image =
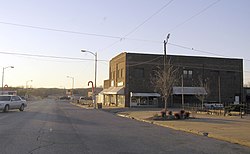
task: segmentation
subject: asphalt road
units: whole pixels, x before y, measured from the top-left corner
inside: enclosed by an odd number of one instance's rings
[[[230,153],[235,154],[246,153],[250,153],[250,148],[217,140],[203,136],[199,136],[165,128],[151,124],[145,123],[130,119],[119,117],[113,114],[100,110],[89,110],[80,108],[72,105],[66,101],[42,100],[43,101],[30,102],[28,108],[23,112],[16,110],[5,113],[0,112],[0,153],[3,154],[83,154],[110,154],[114,153],[121,154],[150,154],[185,153],[211,153],[226,154]]]

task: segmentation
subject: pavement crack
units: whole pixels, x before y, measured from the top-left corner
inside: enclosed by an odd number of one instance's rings
[[[37,150],[48,147],[52,146],[56,143],[53,142],[52,143],[41,146],[37,146],[39,147],[33,149],[28,152],[29,154],[33,154],[33,152],[35,152]]]

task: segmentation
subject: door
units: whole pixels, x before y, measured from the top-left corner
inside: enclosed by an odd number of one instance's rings
[[[13,109],[19,109],[22,103],[21,98],[17,96],[12,96],[11,101],[10,105],[11,103],[10,108]]]

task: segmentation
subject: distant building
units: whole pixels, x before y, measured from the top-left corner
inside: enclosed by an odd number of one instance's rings
[[[17,91],[0,91],[0,95],[17,95]]]
[[[200,57],[192,56],[187,56],[167,55],[167,60],[170,60],[174,67],[178,69],[179,75],[173,89],[172,94],[168,101],[170,106],[177,106],[181,104],[181,96],[183,91],[185,105],[189,104],[194,105],[194,103],[199,103],[198,99],[195,97],[195,93],[203,89],[199,82],[200,80],[208,85],[209,91],[203,93],[208,93],[205,101],[210,102],[233,102],[237,99],[242,102],[243,94],[243,59],[223,58]],[[109,79],[104,81],[104,90],[99,94],[103,94],[102,103],[109,105],[113,105],[127,107],[136,107],[141,106],[158,107],[163,106],[162,100],[160,95],[155,89],[151,82],[151,78],[154,72],[158,67],[163,68],[163,55],[130,53],[123,52],[110,60],[109,67]],[[180,93],[180,88],[182,88],[182,79],[183,81],[183,89]]]

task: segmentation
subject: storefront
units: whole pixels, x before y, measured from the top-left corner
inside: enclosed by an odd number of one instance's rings
[[[124,91],[124,87],[111,87],[107,89],[105,89],[101,92],[99,93],[103,96],[99,97],[102,98],[102,102],[104,105],[111,106],[118,106],[125,107],[125,100]]]
[[[161,95],[157,93],[136,93],[130,92],[130,107],[158,107],[158,100]]]
[[[204,99],[207,94],[207,93],[204,87],[173,87],[172,100],[172,105],[176,107],[183,106],[187,106],[199,103],[199,107],[201,105],[200,102],[201,100],[198,99]]]

